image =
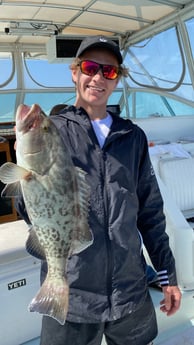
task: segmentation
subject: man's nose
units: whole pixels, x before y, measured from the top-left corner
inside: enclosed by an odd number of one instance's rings
[[[95,75],[93,76],[99,78],[104,78],[103,73],[101,68],[99,68],[99,69]]]

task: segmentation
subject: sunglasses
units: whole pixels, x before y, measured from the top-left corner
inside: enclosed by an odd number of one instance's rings
[[[100,64],[93,61],[87,60],[83,60],[77,65],[79,66],[82,73],[84,74],[92,77],[97,74],[100,69],[105,79],[114,80],[117,78],[120,73],[120,68],[117,66],[104,64]]]

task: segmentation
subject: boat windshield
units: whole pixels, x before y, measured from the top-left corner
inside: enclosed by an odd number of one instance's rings
[[[124,64],[129,70],[129,77],[120,81],[117,88],[110,98],[108,103],[111,105],[120,104],[121,116],[125,118],[139,118],[188,115],[194,115],[194,78],[193,74],[194,44],[194,18],[188,17],[179,23],[155,34],[152,33],[147,37],[140,40],[133,38],[133,42],[129,39],[127,43],[121,41]],[[35,103],[39,103],[47,115],[53,106],[60,103],[69,105],[74,104],[75,98],[75,88],[71,78],[71,72],[69,68],[69,61],[49,63],[46,50],[43,46],[37,47],[29,47],[13,45],[10,49],[1,48],[0,55],[0,101],[1,107],[0,118],[0,122],[5,122],[14,121],[17,106],[21,103],[31,104]]]

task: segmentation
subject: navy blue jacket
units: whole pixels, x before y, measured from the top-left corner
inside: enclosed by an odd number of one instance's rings
[[[94,237],[94,243],[84,251],[69,258],[67,266],[67,276],[70,288],[70,299],[67,320],[77,322],[97,322],[114,320],[124,316],[137,309],[144,302],[147,290],[146,266],[142,251],[142,240],[157,271],[167,273],[169,285],[177,285],[174,258],[169,247],[169,240],[165,230],[165,217],[163,211],[163,203],[155,175],[150,161],[146,136],[140,128],[129,120],[125,120],[117,116],[112,115],[113,119],[110,132],[102,149],[99,145],[88,116],[83,108],[66,107],[62,114],[51,117],[71,155],[74,165],[81,168],[87,173],[86,180],[90,187],[91,193],[89,212],[89,224]],[[46,262],[42,264],[42,278],[46,270]]]

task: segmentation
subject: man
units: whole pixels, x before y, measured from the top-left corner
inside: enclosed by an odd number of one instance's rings
[[[94,238],[93,244],[78,255],[74,255],[69,258],[67,268],[67,276],[70,289],[69,309],[65,326],[60,325],[57,321],[47,316],[43,316],[41,339],[41,345],[100,345],[104,334],[108,345],[145,345],[150,344],[157,334],[157,326],[154,308],[149,293],[146,275],[146,266],[142,251],[142,242],[145,245],[160,279],[160,283],[165,297],[161,302],[161,310],[168,315],[174,314],[180,306],[181,294],[177,285],[174,259],[169,246],[168,236],[165,232],[165,218],[163,212],[163,203],[149,157],[146,137],[143,131],[129,120],[125,120],[107,112],[107,103],[109,97],[116,87],[121,76],[127,75],[118,45],[107,37],[89,37],[82,41],[77,53],[75,61],[71,65],[72,78],[76,87],[76,100],[74,106],[66,107],[62,113],[52,118],[72,158],[74,165],[86,171],[86,180],[90,187],[91,193],[88,222]],[[41,280],[45,278],[47,268],[46,261],[42,261]]]

